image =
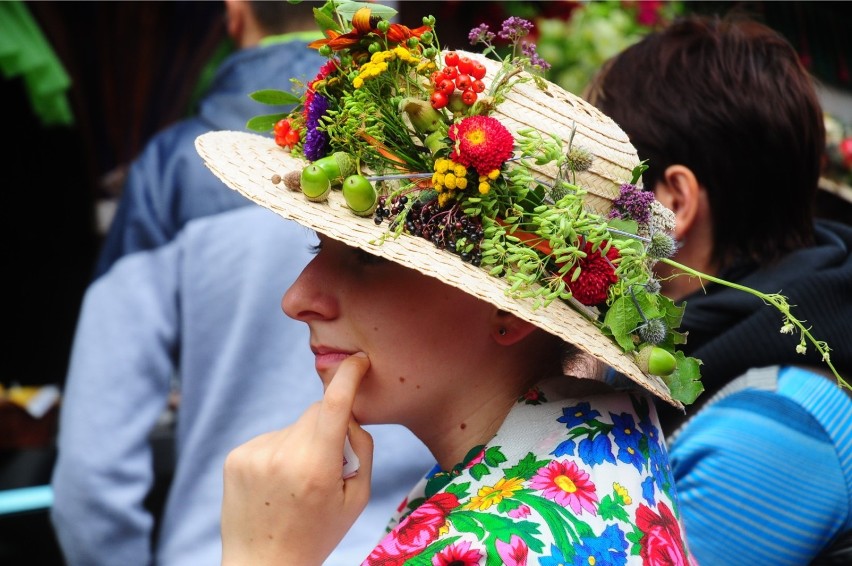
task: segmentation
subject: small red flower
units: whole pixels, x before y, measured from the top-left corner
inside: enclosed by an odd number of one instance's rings
[[[512,156],[514,143],[513,135],[498,120],[492,117],[478,115],[465,118],[449,129],[449,137],[455,142],[451,159],[467,167],[474,167],[479,175],[487,175],[492,171],[501,167]]]
[[[592,242],[586,242],[583,250],[587,255],[577,263],[577,265],[564,274],[563,278],[567,284],[574,298],[586,306],[593,306],[604,302],[607,298],[609,287],[618,281],[613,263],[620,255],[616,247],[611,246],[605,257],[601,253],[603,246],[594,251]],[[578,267],[581,271],[576,281],[571,281],[573,274]]]

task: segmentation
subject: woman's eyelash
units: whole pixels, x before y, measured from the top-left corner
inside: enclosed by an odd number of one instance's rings
[[[320,252],[322,248],[322,243],[320,242],[315,243],[317,244],[312,244],[308,246],[308,250],[311,255],[316,255]]]

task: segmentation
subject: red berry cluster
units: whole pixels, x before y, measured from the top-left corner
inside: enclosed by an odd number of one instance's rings
[[[278,121],[274,126],[275,143],[282,147],[292,148],[300,141],[300,131],[298,127],[294,128],[290,118],[286,118]]]
[[[432,74],[432,81],[434,88],[430,98],[431,105],[436,109],[445,108],[460,92],[460,101],[467,106],[471,106],[476,102],[478,95],[486,89],[482,80],[486,74],[486,69],[483,64],[466,56],[461,56],[456,52],[447,52],[444,58],[446,66],[442,69]]]

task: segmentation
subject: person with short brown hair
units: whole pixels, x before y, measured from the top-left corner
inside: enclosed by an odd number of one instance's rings
[[[779,33],[756,21],[733,15],[724,18],[689,16],[649,35],[606,62],[585,96],[623,128],[648,166],[643,185],[676,214],[677,261],[695,269],[769,293],[781,293],[832,347],[829,359],[841,376],[852,376],[852,228],[839,223],[814,220],[812,212],[825,142],[823,113],[811,79],[792,46]],[[681,328],[689,333],[683,350],[701,359],[704,393],[684,414],[660,407],[661,421],[667,434],[690,547],[701,564],[752,564],[795,565],[811,563],[852,529],[852,398],[824,375],[823,353],[791,333],[783,318],[766,311],[761,300],[697,278],[679,277],[659,264],[663,293],[688,305]]]

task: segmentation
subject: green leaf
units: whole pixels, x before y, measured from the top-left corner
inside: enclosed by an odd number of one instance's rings
[[[598,512],[602,519],[609,520],[614,518],[626,522],[630,521],[627,513],[624,509],[619,499],[611,494],[609,494],[602,498],[598,507]]]
[[[701,380],[699,365],[700,367],[701,361],[691,357],[687,357],[680,351],[674,353],[677,361],[677,366],[674,372],[664,379],[670,390],[673,398],[687,405],[691,404],[704,390]]]
[[[385,19],[391,20],[397,13],[397,11],[387,6],[365,2],[359,2],[353,1],[351,2],[344,2],[337,5],[336,12],[348,21],[351,21],[352,17],[357,10],[361,8],[366,7],[371,9],[371,15],[376,16],[380,16]]]
[[[253,131],[266,133],[270,133],[273,131],[275,123],[288,115],[284,113],[280,113],[278,114],[256,116],[250,119],[246,124],[246,128]]]
[[[280,105],[297,104],[301,102],[300,98],[293,94],[285,91],[274,89],[264,89],[250,93],[249,97],[258,102],[269,105]]]
[[[629,352],[635,349],[632,333],[642,321],[642,319],[631,298],[627,296],[622,296],[614,301],[608,310],[604,319],[604,324],[612,333],[613,337],[619,345],[625,352]]]
[[[630,184],[635,184],[640,180],[641,176],[649,167],[647,164],[647,160],[643,160],[640,164],[635,167],[632,172],[632,178]]]
[[[614,218],[607,221],[607,225],[612,228],[625,232],[630,233],[634,235],[638,233],[638,224],[635,220],[621,219]]]

